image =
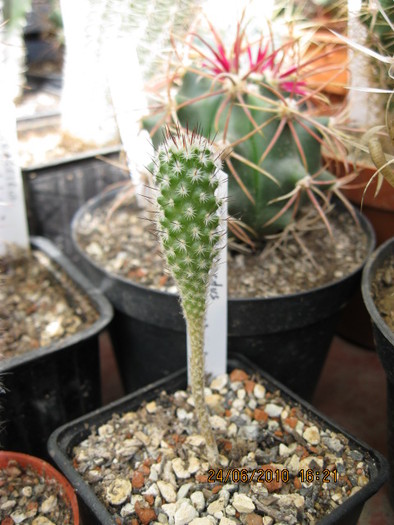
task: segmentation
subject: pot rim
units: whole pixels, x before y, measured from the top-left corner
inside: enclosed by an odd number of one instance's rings
[[[381,316],[372,297],[371,285],[376,273],[377,269],[381,266],[381,262],[394,253],[394,237],[389,239],[378,247],[370,256],[367,261],[362,274],[361,290],[364,302],[373,322],[388,341],[394,346],[394,334]]]

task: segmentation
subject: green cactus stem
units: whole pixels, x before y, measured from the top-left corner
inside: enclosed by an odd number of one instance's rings
[[[155,161],[154,176],[157,189],[158,219],[159,235],[168,266],[173,275],[177,285],[186,322],[191,346],[190,365],[191,388],[200,430],[206,441],[208,459],[211,465],[218,465],[219,454],[210,423],[204,395],[204,329],[207,301],[208,286],[219,252],[218,244],[221,236],[219,211],[222,202],[215,194],[219,184],[217,173],[221,166],[220,158],[210,142],[196,133],[180,132],[172,133],[167,129],[164,143],[159,147]]]

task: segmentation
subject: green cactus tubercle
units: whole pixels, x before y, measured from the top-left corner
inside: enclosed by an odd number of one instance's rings
[[[205,437],[209,459],[212,464],[217,464],[218,453],[214,437],[210,426],[204,398],[204,328],[209,280],[219,253],[220,229],[220,219],[219,212],[222,201],[215,195],[219,184],[217,172],[222,165],[219,156],[207,139],[193,133],[184,133],[179,131],[177,135],[169,133],[164,144],[159,147],[155,161],[154,177],[157,190],[158,220],[158,229],[161,242],[168,266],[177,284],[188,329],[191,347],[190,365],[192,390],[196,411],[202,433]]]

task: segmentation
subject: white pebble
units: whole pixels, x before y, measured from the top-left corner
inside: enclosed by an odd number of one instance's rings
[[[45,514],[49,513],[55,510],[57,506],[58,502],[57,501],[57,497],[53,495],[52,495],[43,501],[40,507],[40,512],[44,513]]]
[[[259,384],[257,384],[254,386],[253,393],[256,399],[264,399],[266,392],[266,391],[265,387]]]
[[[227,429],[227,425],[226,420],[219,416],[215,415],[209,417],[210,421],[213,430],[225,431]]]
[[[174,487],[169,483],[161,480],[157,482],[157,485],[162,496],[168,503],[174,503],[176,500],[176,493]]]
[[[228,381],[228,377],[227,374],[222,374],[213,379],[209,387],[213,390],[220,391],[227,386]]]
[[[204,510],[205,506],[205,499],[204,495],[202,491],[196,491],[190,495],[190,499],[198,512],[202,512]]]
[[[114,505],[118,505],[126,501],[126,499],[130,496],[132,488],[130,481],[127,479],[122,478],[118,478],[113,481],[107,488],[106,493],[106,498],[108,502]]]
[[[179,508],[176,511],[174,517],[175,521],[175,525],[186,525],[192,521],[192,520],[198,516],[196,509],[187,501],[183,501]]]
[[[311,426],[307,428],[306,428],[304,432],[303,431],[303,436],[306,441],[312,445],[316,445],[320,443],[320,434],[318,428],[315,426]]]
[[[280,416],[283,410],[283,407],[279,405],[277,405],[273,403],[268,403],[265,407],[265,411],[268,415],[269,417],[273,417],[273,418],[277,417],[281,417]]]
[[[255,507],[255,506],[252,500],[247,496],[243,494],[237,493],[235,493],[233,499],[232,504],[233,506],[238,512],[243,513],[250,513],[254,511]]]

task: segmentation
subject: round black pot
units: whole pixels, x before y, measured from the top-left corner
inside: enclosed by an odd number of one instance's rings
[[[242,354],[304,398],[311,399],[318,381],[341,311],[360,283],[362,265],[350,275],[332,284],[301,293],[271,298],[241,299],[228,299],[228,352]],[[78,245],[77,236],[78,224],[82,216],[114,198],[116,190],[91,199],[77,213],[72,222],[72,238],[81,259],[81,267],[112,303],[115,313],[110,331],[126,392],[133,391],[186,365],[186,330],[178,299],[175,295],[150,289],[119,276],[107,272],[88,257]],[[360,222],[369,239],[369,254],[373,250],[375,239],[372,227],[364,217],[358,214]]]
[[[364,302],[371,317],[375,346],[377,353],[385,371],[387,378],[387,406],[388,428],[388,453],[390,468],[390,480],[389,491],[391,504],[394,508],[394,334],[381,316],[375,304],[372,293],[371,287],[377,272],[388,258],[394,255],[394,238],[391,238],[383,244],[371,255],[366,264],[362,276],[362,293]]]

